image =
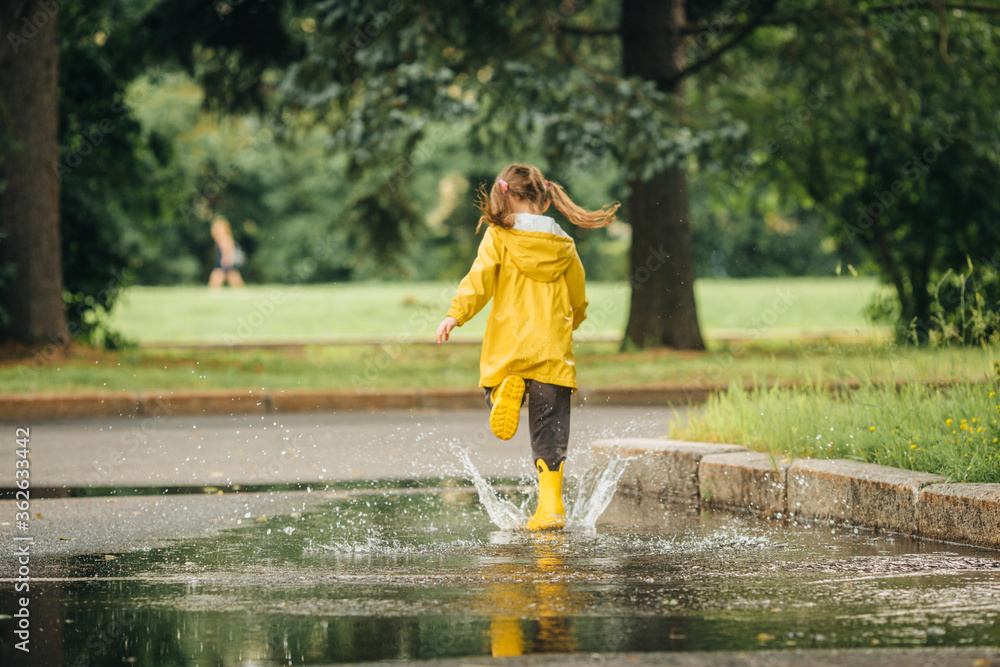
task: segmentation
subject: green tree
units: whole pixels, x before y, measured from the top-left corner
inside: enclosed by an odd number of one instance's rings
[[[133,282],[151,248],[175,230],[179,200],[177,179],[168,167],[173,159],[171,140],[165,136],[143,132],[134,107],[148,92],[148,84],[129,89],[129,84],[148,69],[143,66],[143,41],[127,34],[144,16],[143,7],[134,3],[105,2],[97,18],[80,3],[69,3],[61,8],[60,49],[59,152],[50,166],[60,186],[63,293],[70,337],[91,344],[115,345],[121,341],[104,327],[104,317],[125,288]]]
[[[614,2],[543,4],[514,2],[501,4],[442,2],[429,7],[392,2],[374,6],[359,2],[329,3],[301,16],[306,52],[279,88],[286,101],[314,111],[330,128],[333,147],[350,153],[349,173],[357,174],[358,222],[376,228],[375,240],[390,244],[419,217],[399,194],[413,170],[414,152],[434,123],[472,118],[470,142],[474,149],[496,156],[519,156],[536,144],[555,173],[569,165],[622,165],[632,239],[630,255],[633,292],[625,344],[701,348],[703,344],[697,322],[692,285],[694,275],[688,207],[687,158],[717,145],[732,146],[744,127],[737,116],[701,94],[694,95],[704,106],[687,108],[682,82],[693,77],[724,99],[739,97],[739,90],[722,91],[736,80],[768,78],[780,86],[758,91],[791,116],[776,129],[784,152],[778,171],[804,208],[833,219],[847,191],[823,173],[831,170],[823,151],[853,166],[865,154],[855,137],[848,141],[833,123],[809,122],[793,113],[812,104],[854,119],[849,125],[888,142],[900,133],[879,133],[877,100],[927,88],[947,97],[952,78],[938,66],[926,80],[887,85],[877,71],[898,52],[900,61],[924,50],[926,36],[895,28],[872,49],[872,34],[915,18],[954,10],[950,5],[887,5],[777,1],[685,4],[682,0]],[[828,104],[823,84],[844,95],[842,103]],[[967,10],[990,16],[996,9],[962,5]],[[926,247],[935,236],[914,240]]]
[[[11,337],[30,343],[65,338],[67,330],[62,298],[63,283],[59,228],[59,184],[53,168],[57,150],[58,4],[39,0],[13,0],[0,7],[0,32],[4,37],[0,47],[0,99],[3,103],[0,177],[4,181],[0,202],[4,237],[0,247],[0,267],[10,267],[12,275],[0,285],[0,302],[7,315],[4,330]]]
[[[630,196],[628,216],[633,228],[634,305],[628,339],[637,344],[664,344],[687,348],[703,347],[694,306],[693,271],[687,222],[680,161],[712,133],[696,135],[678,124],[676,104],[669,98],[678,88],[665,72],[643,69],[645,60],[663,55],[675,70],[677,43],[661,44],[669,33],[648,26],[668,27],[657,3],[626,3],[627,12],[616,3],[599,3],[579,12],[573,2],[551,10],[533,3],[489,4],[450,2],[418,7],[394,1],[379,5],[346,2],[323,5],[300,18],[307,55],[293,67],[279,88],[285,102],[311,110],[330,130],[332,147],[347,152],[355,199],[347,208],[350,222],[372,230],[371,240],[381,247],[393,248],[421,219],[406,190],[431,130],[444,124],[457,128],[468,118],[468,141],[474,152],[499,158],[537,153],[554,174],[566,174],[573,169],[625,165]],[[592,67],[621,68],[621,49],[612,45],[570,44],[564,29],[569,21],[616,21],[626,14],[626,78],[601,74]],[[586,192],[574,195],[590,205]]]
[[[888,315],[897,318],[904,336],[922,339],[975,314],[966,310],[975,288],[982,289],[983,308],[997,312],[997,275],[1000,259],[994,252],[1000,240],[1000,203],[994,193],[1000,175],[1000,90],[986,82],[997,81],[999,59],[997,18],[1000,8],[973,5],[933,6],[915,4],[835,7],[807,18],[773,15],[774,28],[745,43],[745,56],[773,66],[750,69],[734,58],[719,62],[717,78],[699,94],[743,116],[751,125],[739,145],[739,157],[718,189],[721,196],[771,183],[784,199],[823,218],[841,253],[864,261],[895,290],[896,303],[887,305]],[[941,282],[949,272],[965,277],[951,288],[953,278]],[[989,326],[980,326],[979,335],[990,336]]]
[[[939,256],[954,259],[965,248],[982,247],[981,225],[967,224],[952,252],[927,252],[953,226],[936,225],[924,236],[913,221],[930,211],[952,222],[990,216],[988,183],[995,156],[988,94],[975,99],[976,83],[995,59],[993,26],[955,11],[992,18],[998,11],[990,6],[912,3],[907,5],[789,0],[686,3],[641,1],[468,3],[450,0],[422,7],[391,0],[379,5],[351,0],[314,4],[257,0],[209,3],[188,1],[130,4],[132,15],[109,0],[107,15],[122,20],[103,44],[80,28],[81,54],[93,56],[91,42],[109,56],[115,84],[101,93],[107,105],[129,80],[127,63],[178,62],[206,88],[205,105],[225,111],[259,109],[276,99],[327,129],[329,150],[345,154],[349,193],[341,219],[358,243],[388,257],[422,226],[425,218],[411,187],[426,151],[444,150],[433,134],[437,127],[463,133],[474,152],[496,161],[527,155],[558,176],[585,169],[618,172],[632,230],[631,271],[634,293],[625,343],[701,348],[694,301],[687,176],[695,163],[731,160],[756,133],[742,112],[763,113],[769,105],[782,117],[780,157],[769,149],[753,162],[806,210],[820,211],[832,225],[884,184],[891,188],[903,154],[933,141],[942,107],[961,120],[959,139],[940,156],[952,180],[918,179],[898,197],[891,212],[852,238],[872,255],[918,314],[926,300],[920,291],[941,267]],[[11,134],[16,118],[27,118],[15,87],[53,70],[58,47],[36,36],[31,58],[13,60],[0,52],[0,93],[11,112],[6,133],[3,258],[38,258],[24,266],[58,266],[58,227],[26,225],[26,206],[53,188],[52,179],[18,180],[17,160],[53,164],[52,123]],[[60,334],[62,328],[53,299],[39,299],[16,336],[29,341]],[[131,157],[144,158],[148,178],[169,161],[169,143],[123,131],[114,137],[131,138]],[[21,270],[4,286],[4,304],[24,304],[32,276]],[[8,2],[0,18],[7,31],[41,2]],[[835,99],[812,109],[817,83],[833,88]],[[974,110],[965,112],[950,94],[956,78]],[[888,257],[914,258],[906,275],[892,269]],[[111,199],[98,206],[81,187],[81,201],[95,211],[112,211]],[[143,206],[172,205],[164,187]],[[49,119],[54,96],[47,95],[34,115]],[[86,245],[69,243],[67,252],[86,259]],[[588,193],[568,182],[573,194],[589,205]],[[880,251],[879,228],[891,242],[888,253]],[[744,82],[757,99],[740,101]],[[50,205],[42,218],[58,220],[58,210]],[[78,292],[92,299],[101,282]],[[38,148],[19,151],[12,138]],[[82,87],[96,75],[65,83]],[[94,271],[81,262],[81,276]]]
[[[179,62],[198,74],[209,92],[208,103],[223,109],[259,108],[262,102],[261,74],[268,68],[282,65],[289,46],[276,14],[278,2],[221,3],[102,0],[98,3],[66,3],[53,0],[15,0],[0,7],[0,103],[3,109],[0,154],[2,172],[0,269],[7,277],[0,286],[0,309],[8,316],[0,321],[0,339],[65,345],[72,337],[99,338],[101,313],[108,309],[130,279],[124,269],[145,254],[144,246],[183,209],[169,168],[171,141],[141,133],[124,96],[128,83],[162,63]]]
[[[857,147],[851,169],[836,175],[850,180],[829,192],[840,221],[838,235],[844,245],[859,245],[877,265],[884,280],[894,288],[898,300],[900,326],[922,339],[941,329],[942,320],[964,308],[956,292],[935,301],[935,287],[948,270],[963,272],[970,278],[968,265],[990,284],[990,302],[982,305],[995,313],[1000,311],[996,298],[996,270],[1000,261],[1000,201],[996,196],[996,185],[1000,180],[1000,96],[996,87],[983,83],[998,80],[1000,29],[973,16],[952,11],[950,16],[910,16],[887,29],[876,26],[867,33],[870,41],[881,42],[876,63],[887,81],[880,82],[881,96],[875,97],[868,81],[858,81],[853,95],[852,116],[826,127],[831,139],[821,151],[840,141]],[[846,37],[857,42],[862,35],[855,33]]]

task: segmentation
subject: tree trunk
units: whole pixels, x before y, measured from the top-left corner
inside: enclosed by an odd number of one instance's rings
[[[625,345],[646,346],[666,346],[678,349],[705,349],[698,323],[693,286],[694,277],[685,172],[680,166],[667,169],[646,182],[633,182],[628,206],[632,229],[630,254],[632,293],[629,321],[625,333]]]
[[[0,285],[0,303],[11,319],[0,337],[31,343],[66,340],[67,327],[64,309],[59,226],[59,185],[53,165],[57,164],[58,138],[57,72],[58,52],[56,3],[36,0],[9,3],[0,17],[0,28],[4,43],[0,47],[0,99],[5,117],[4,137],[5,153],[0,171],[4,184],[0,202],[4,238],[0,239],[0,265],[13,265],[15,273]]]
[[[667,346],[679,349],[705,349],[698,322],[693,286],[694,271],[689,220],[686,176],[683,167],[679,165],[668,168],[644,182],[636,180],[631,183],[632,193],[628,202],[628,212],[632,227],[630,258],[632,283],[632,297],[623,346]],[[685,23],[684,0],[625,0],[623,4],[622,34],[625,75],[656,81],[659,90],[681,96],[681,85],[673,78],[684,64],[684,38],[681,31]]]

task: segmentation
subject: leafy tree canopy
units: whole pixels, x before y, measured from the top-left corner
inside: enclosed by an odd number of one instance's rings
[[[998,202],[994,194],[1000,159],[997,116],[997,11],[987,6],[783,1],[688,3],[682,30],[689,40],[673,79],[624,77],[623,2],[502,3],[305,2],[268,0],[205,3],[102,0],[98,5],[61,7],[60,144],[64,257],[71,322],[86,336],[133,274],[148,282],[156,277],[196,278],[198,260],[174,251],[206,244],[205,210],[228,211],[248,245],[263,237],[255,270],[260,280],[322,280],[369,274],[419,240],[430,251],[407,259],[411,266],[459,266],[446,240],[456,236],[472,247],[459,221],[474,214],[466,197],[441,209],[447,179],[466,194],[511,159],[530,159],[566,185],[583,205],[597,206],[609,195],[626,201],[630,185],[681,164],[690,175],[696,257],[727,275],[794,272],[847,260],[879,272],[898,294],[895,315],[927,334],[972,316],[961,294],[975,287],[986,295],[983,308],[996,311]],[[167,88],[174,64],[187,71],[203,92],[175,109],[159,109],[147,100]],[[211,124],[198,106],[218,113],[260,113]],[[171,126],[204,129],[204,136],[179,141]],[[202,157],[176,153],[179,144],[204,147]],[[312,265],[318,242],[336,240]],[[248,153],[241,141],[269,135]],[[683,96],[673,92],[683,75]]]

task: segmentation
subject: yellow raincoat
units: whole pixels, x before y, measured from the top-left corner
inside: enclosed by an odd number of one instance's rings
[[[585,273],[573,241],[551,218],[529,214],[518,214],[514,229],[490,227],[481,242],[475,262],[459,286],[448,313],[460,326],[476,315],[492,298],[493,302],[487,322],[480,363],[480,386],[491,387],[500,384],[509,375],[577,389],[572,333],[586,317]]]

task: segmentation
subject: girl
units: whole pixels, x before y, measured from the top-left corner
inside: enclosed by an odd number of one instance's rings
[[[533,461],[539,476],[539,506],[525,527],[529,530],[555,530],[565,526],[565,512],[562,497],[563,467],[568,448],[571,393],[577,388],[571,334],[586,317],[585,273],[572,239],[552,218],[543,215],[551,204],[572,223],[583,228],[599,228],[613,222],[619,203],[590,212],[573,203],[560,185],[547,181],[534,166],[512,164],[501,172],[487,195],[485,186],[480,187],[477,205],[482,212],[477,232],[485,221],[489,226],[470,271],[461,282],[446,318],[437,329],[437,342],[447,341],[453,328],[469,321],[493,298],[482,349],[480,386],[485,388],[492,432],[503,440],[511,439],[517,430],[521,405],[527,395]]]
[[[227,280],[233,288],[243,287],[244,283],[239,269],[242,264],[242,251],[236,243],[229,223],[223,216],[216,216],[211,222],[211,234],[216,246],[216,262],[209,278],[209,288],[220,288]]]

